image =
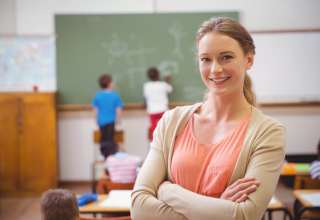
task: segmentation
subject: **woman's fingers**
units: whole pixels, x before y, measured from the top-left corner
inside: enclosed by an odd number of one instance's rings
[[[247,194],[243,194],[240,198],[234,201],[235,202],[239,203],[243,202],[247,200],[248,196]]]
[[[232,201],[236,202],[241,201],[241,202],[246,200],[248,197],[248,195],[255,191],[260,184],[261,183],[253,178],[242,178],[233,183],[232,185],[228,186],[221,196],[221,198]]]
[[[238,186],[239,184],[243,184],[243,183],[255,181],[255,178],[251,178],[251,177],[249,178],[243,178],[239,179],[229,186],[228,188],[231,189]]]
[[[240,191],[238,191],[231,197],[231,201],[236,201],[243,198],[244,195],[246,195],[246,197],[253,192],[255,192],[258,186],[256,185],[252,185],[250,186],[249,186]]]
[[[231,195],[235,195],[237,193],[247,189],[251,187],[252,186],[257,186],[255,187],[259,186],[260,183],[258,181],[254,180],[252,181],[251,179],[251,181],[240,183],[234,186],[232,187],[234,188],[229,189],[229,194]]]

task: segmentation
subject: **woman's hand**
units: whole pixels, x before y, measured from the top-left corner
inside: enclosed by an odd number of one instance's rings
[[[163,201],[163,199],[162,195],[164,195],[164,194],[169,192],[170,189],[168,188],[174,183],[172,183],[169,181],[163,181],[165,182],[161,183],[158,189],[157,193],[157,197],[158,199]]]
[[[249,194],[256,191],[257,187],[261,184],[258,181],[253,178],[243,178],[234,182],[232,185],[228,186],[222,194],[220,198],[223,199],[228,200],[239,203],[245,201],[248,197]]]

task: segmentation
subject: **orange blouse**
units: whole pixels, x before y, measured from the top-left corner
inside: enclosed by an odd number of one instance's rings
[[[171,170],[173,182],[187,189],[200,194],[213,197],[220,197],[226,187],[231,176],[240,153],[243,143],[250,117],[246,117],[240,121],[236,128],[230,132],[220,141],[214,144],[201,144],[197,142],[193,132],[193,127],[194,115],[192,115],[188,122],[186,127],[177,138],[174,145]]]

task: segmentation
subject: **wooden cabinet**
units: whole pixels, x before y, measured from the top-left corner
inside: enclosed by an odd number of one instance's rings
[[[40,193],[50,188],[56,187],[57,183],[57,161],[56,122],[55,97],[54,93],[0,93],[0,193],[3,195],[19,195]]]

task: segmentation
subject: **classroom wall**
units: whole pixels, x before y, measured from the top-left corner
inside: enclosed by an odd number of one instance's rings
[[[8,0],[0,0],[0,34],[15,34],[16,32],[16,1]]]
[[[0,34],[39,35],[54,35],[54,14],[128,13],[165,12],[184,12],[205,11],[236,10],[241,13],[241,21],[250,30],[266,30],[320,28],[320,20],[319,15],[320,1],[316,0],[273,0],[265,1],[243,0],[234,1],[230,0],[191,0],[187,1],[177,0],[160,0],[156,1],[146,0],[68,0],[0,0]],[[60,181],[89,180],[91,179],[90,165],[98,156],[97,147],[92,141],[92,131],[96,128],[93,112],[59,112],[58,116],[59,130],[59,147]],[[264,110],[287,126],[288,136],[287,153],[314,153],[319,136],[320,124],[320,108],[269,108]],[[125,133],[125,139],[124,148],[131,153],[144,157],[147,153],[148,145],[146,134],[148,124],[146,112],[142,111],[125,111],[123,125]]]

